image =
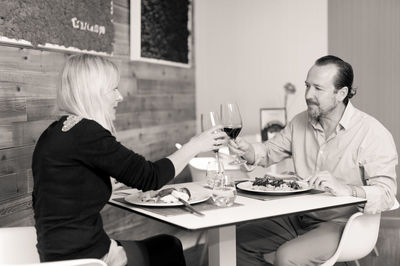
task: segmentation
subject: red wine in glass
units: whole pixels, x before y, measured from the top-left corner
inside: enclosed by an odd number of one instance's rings
[[[220,108],[221,110],[221,121],[224,126],[224,130],[227,134],[234,141],[239,134],[242,128],[242,121],[239,109],[236,103],[224,103],[226,104],[221,104]],[[246,161],[242,159],[238,158],[238,156],[234,155],[234,159],[230,164],[236,165],[246,163]]]
[[[230,138],[235,140],[236,138],[239,134],[242,128],[241,126],[234,127],[228,126],[224,127],[224,129],[225,132]]]

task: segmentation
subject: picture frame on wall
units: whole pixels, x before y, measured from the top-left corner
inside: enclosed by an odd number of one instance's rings
[[[267,141],[267,140],[272,138],[274,135],[285,127],[287,122],[286,119],[286,109],[284,108],[261,108],[260,111],[260,123],[261,137],[262,141]]]
[[[130,55],[132,61],[140,61],[189,68],[191,67],[192,55],[192,0],[176,0],[172,1],[158,0],[130,0]]]

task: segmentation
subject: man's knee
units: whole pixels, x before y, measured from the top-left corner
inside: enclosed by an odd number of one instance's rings
[[[316,265],[320,265],[330,258],[330,256],[324,256],[327,254],[315,254],[315,256],[309,256],[311,255],[304,252],[302,252],[295,248],[288,245],[282,245],[277,251],[275,256],[274,265],[279,266],[285,266]]]
[[[313,264],[309,258],[297,250],[290,246],[282,245],[277,251],[275,255],[274,265],[280,266],[309,265],[313,265]]]

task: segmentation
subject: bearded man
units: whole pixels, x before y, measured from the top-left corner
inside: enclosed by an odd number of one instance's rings
[[[352,86],[354,75],[350,64],[335,56],[329,55],[318,59],[309,71],[305,83],[306,88],[305,95],[307,110],[294,117],[285,128],[265,143],[250,144],[239,138],[235,142],[231,141],[230,150],[241,155],[248,163],[268,166],[287,158],[292,158],[296,174],[314,188],[327,191],[336,196],[354,196],[368,199],[362,211],[373,214],[390,209],[394,204],[397,187],[395,168],[398,162],[397,152],[393,138],[389,131],[376,119],[354,107],[349,100],[356,93]],[[263,254],[275,252],[274,265],[320,265],[330,258],[336,250],[345,224],[349,217],[358,210],[356,206],[350,206],[276,218],[247,224],[237,227],[237,265],[271,265],[264,261]]]

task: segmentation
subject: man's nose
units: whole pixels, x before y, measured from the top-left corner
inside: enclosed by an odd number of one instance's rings
[[[310,87],[307,89],[306,88],[305,95],[305,99],[312,99],[314,95],[314,89],[312,86]]]

